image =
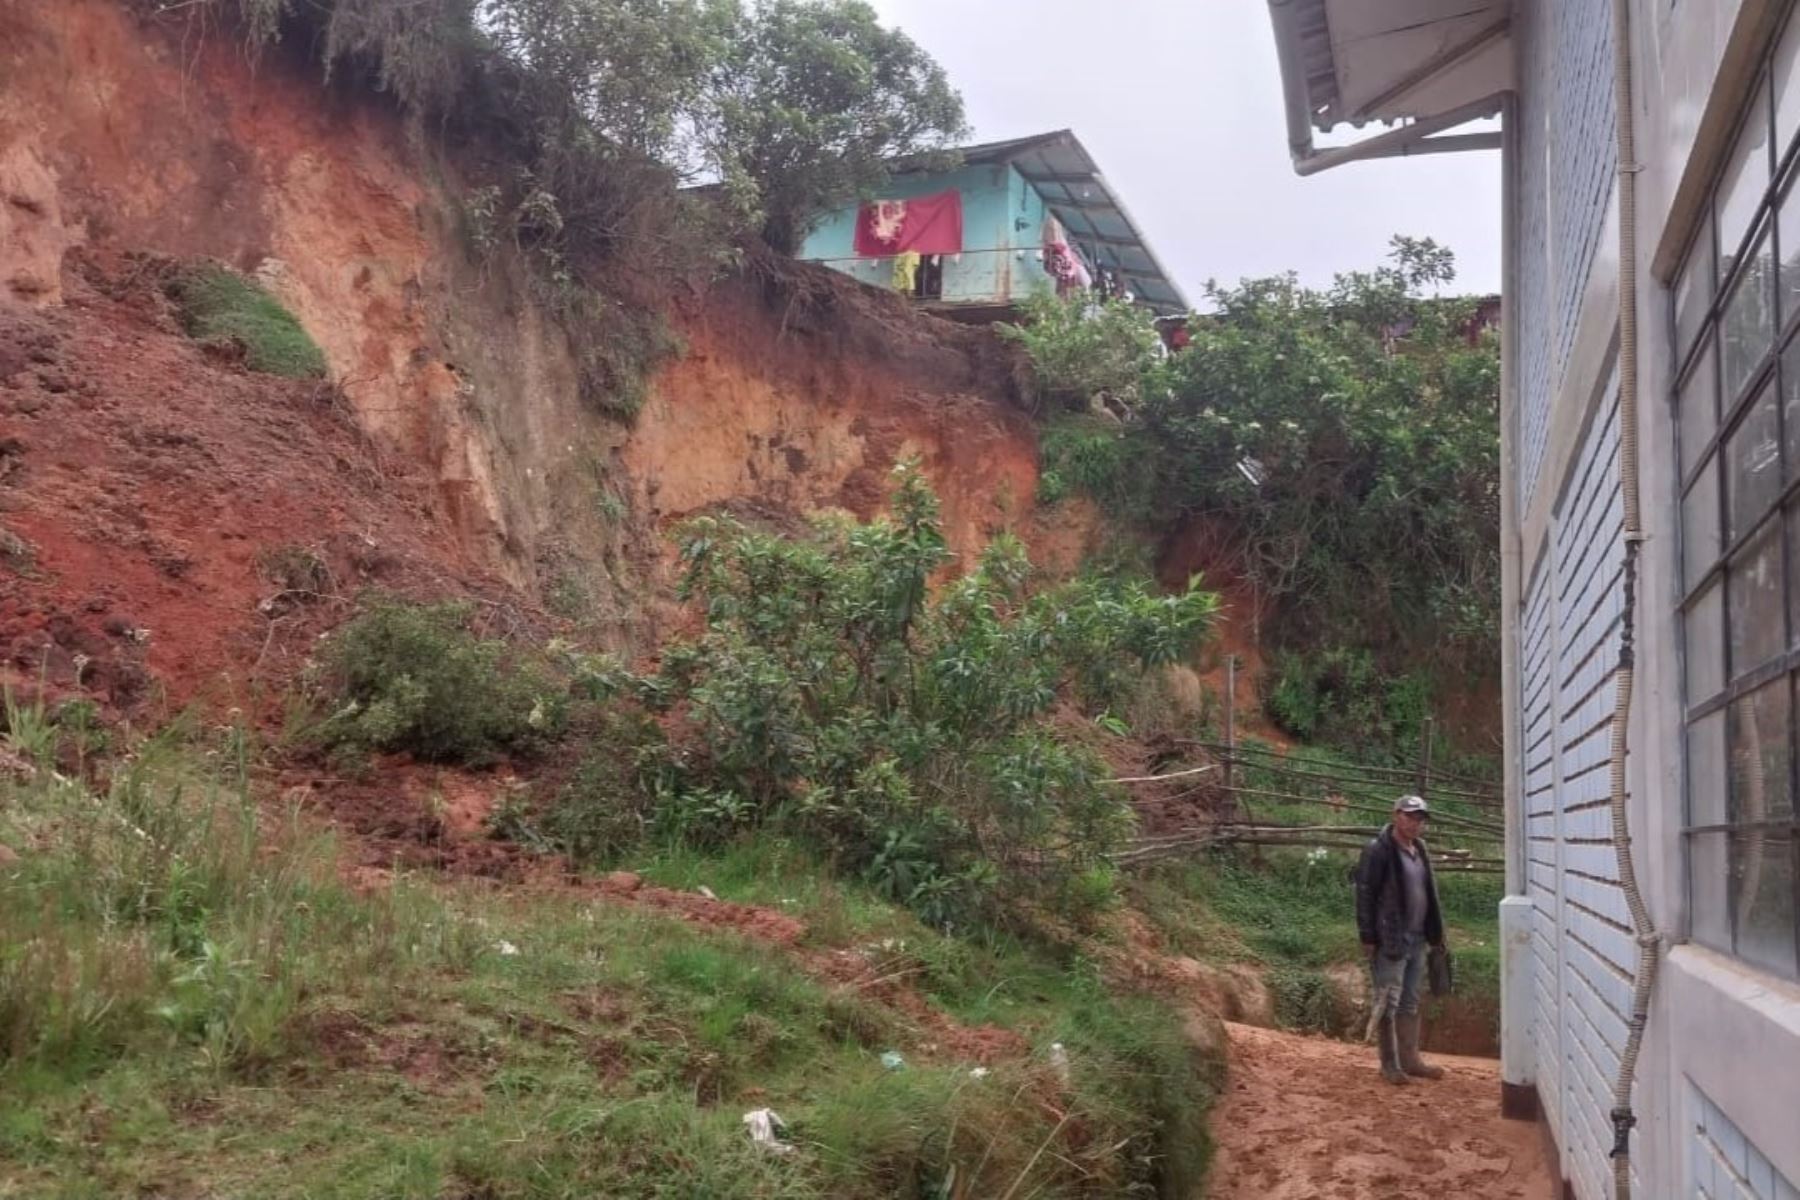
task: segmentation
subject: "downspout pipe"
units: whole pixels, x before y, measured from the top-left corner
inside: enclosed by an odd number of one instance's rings
[[[1506,145],[1502,157],[1502,293],[1501,348],[1501,465],[1502,689],[1506,704],[1503,720],[1506,727],[1503,800],[1507,838],[1504,848],[1506,895],[1526,897],[1528,890],[1525,848],[1528,840],[1523,801],[1523,755],[1516,749],[1522,745],[1519,625],[1524,583],[1519,486],[1520,421],[1519,416],[1519,325],[1516,308],[1521,293],[1519,279],[1521,159],[1517,94],[1507,97],[1502,119]]]
[[[1268,0],[1274,34],[1279,71],[1282,82],[1289,151],[1296,165],[1314,153],[1312,120],[1308,102],[1305,70],[1302,57],[1298,7],[1294,0]]]
[[[1639,887],[1632,858],[1626,783],[1627,733],[1633,695],[1638,564],[1643,537],[1639,487],[1638,298],[1635,120],[1630,0],[1612,0],[1619,218],[1619,478],[1624,517],[1623,607],[1610,752],[1610,798],[1612,833],[1619,880],[1629,908],[1637,947],[1632,1006],[1613,1094],[1614,1145],[1611,1152],[1616,1200],[1631,1200],[1631,1132],[1637,1121],[1630,1098],[1660,960],[1660,939]]]
[[[1436,134],[1473,120],[1493,117],[1501,111],[1504,97],[1498,94],[1425,118],[1347,146],[1322,149],[1315,146],[1298,22],[1299,14],[1296,0],[1269,0],[1282,85],[1290,155],[1296,173],[1306,177],[1352,162],[1378,158],[1502,148],[1502,134],[1486,132],[1432,138]]]

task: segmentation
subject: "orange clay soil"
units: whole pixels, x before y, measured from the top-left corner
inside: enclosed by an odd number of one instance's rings
[[[1546,1200],[1554,1194],[1535,1125],[1501,1119],[1498,1064],[1496,1060],[1427,1055],[1448,1072],[1442,1081],[1418,1081],[1405,1089],[1386,1084],[1378,1077],[1373,1047],[1229,1023],[1230,1069],[1226,1092],[1211,1117],[1217,1150],[1207,1193],[1211,1200],[1395,1200],[1422,1197],[1468,1200]]]

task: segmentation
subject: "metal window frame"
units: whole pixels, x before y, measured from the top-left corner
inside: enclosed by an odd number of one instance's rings
[[[1700,254],[1706,255],[1711,285],[1706,305],[1687,344],[1676,343],[1675,291],[1669,293],[1667,317],[1676,370],[1667,402],[1674,429],[1676,473],[1675,500],[1679,515],[1710,467],[1714,469],[1716,552],[1689,587],[1685,519],[1677,519],[1680,651],[1686,659],[1691,611],[1710,588],[1719,588],[1718,654],[1725,686],[1711,696],[1688,696],[1686,671],[1681,678],[1684,760],[1682,810],[1683,879],[1688,892],[1691,934],[1696,895],[1692,842],[1702,836],[1725,835],[1728,945],[1716,947],[1740,959],[1739,900],[1729,845],[1732,834],[1772,832],[1788,837],[1796,978],[1800,976],[1800,807],[1784,819],[1692,825],[1694,781],[1684,748],[1696,723],[1721,712],[1725,723],[1724,776],[1701,785],[1727,789],[1731,780],[1731,707],[1764,686],[1784,678],[1788,683],[1786,766],[1789,804],[1800,796],[1800,628],[1794,628],[1796,560],[1789,526],[1800,522],[1800,455],[1790,454],[1785,392],[1789,386],[1800,388],[1800,362],[1792,370],[1784,361],[1791,349],[1800,357],[1800,301],[1783,295],[1780,214],[1784,200],[1800,205],[1800,130],[1790,131],[1789,145],[1778,143],[1774,59],[1782,34],[1776,33],[1756,68],[1756,81],[1707,190],[1699,230],[1682,253],[1675,276],[1681,277]],[[1733,558],[1769,530],[1773,522],[1781,566],[1779,613],[1771,614],[1781,625],[1783,650],[1771,660],[1741,671],[1731,659]],[[1781,484],[1764,508],[1747,516],[1743,528],[1732,538],[1726,447],[1767,389],[1773,389]],[[1722,312],[1752,268],[1751,249],[1767,236],[1774,331],[1753,368],[1731,396],[1723,394]],[[1769,161],[1769,179],[1723,273],[1717,207],[1724,170],[1745,131],[1762,120]],[[1684,388],[1702,368],[1712,370],[1712,431],[1684,473],[1680,402]]]

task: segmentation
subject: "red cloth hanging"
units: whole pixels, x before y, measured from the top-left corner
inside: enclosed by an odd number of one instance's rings
[[[963,250],[962,205],[960,191],[952,190],[936,194],[902,200],[882,200],[865,204],[859,209],[855,233],[855,250],[860,257],[887,257],[910,251],[925,255],[957,254]]]

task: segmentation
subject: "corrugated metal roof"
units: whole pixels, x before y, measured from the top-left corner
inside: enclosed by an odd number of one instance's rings
[[[1302,63],[1309,111],[1317,129],[1328,130],[1340,120],[1341,101],[1325,0],[1294,0]]]
[[[1510,54],[1505,38],[1511,15],[1511,0],[1285,0],[1293,15],[1308,117],[1318,130],[1326,131],[1339,124],[1414,119],[1440,112],[1510,86]]]
[[[965,163],[1005,163],[1014,167],[1037,191],[1090,262],[1111,269],[1123,277],[1135,298],[1161,315],[1185,313],[1190,309],[1184,294],[1155,255],[1124,204],[1109,187],[1094,160],[1072,131],[1064,130],[961,148],[960,153]]]

